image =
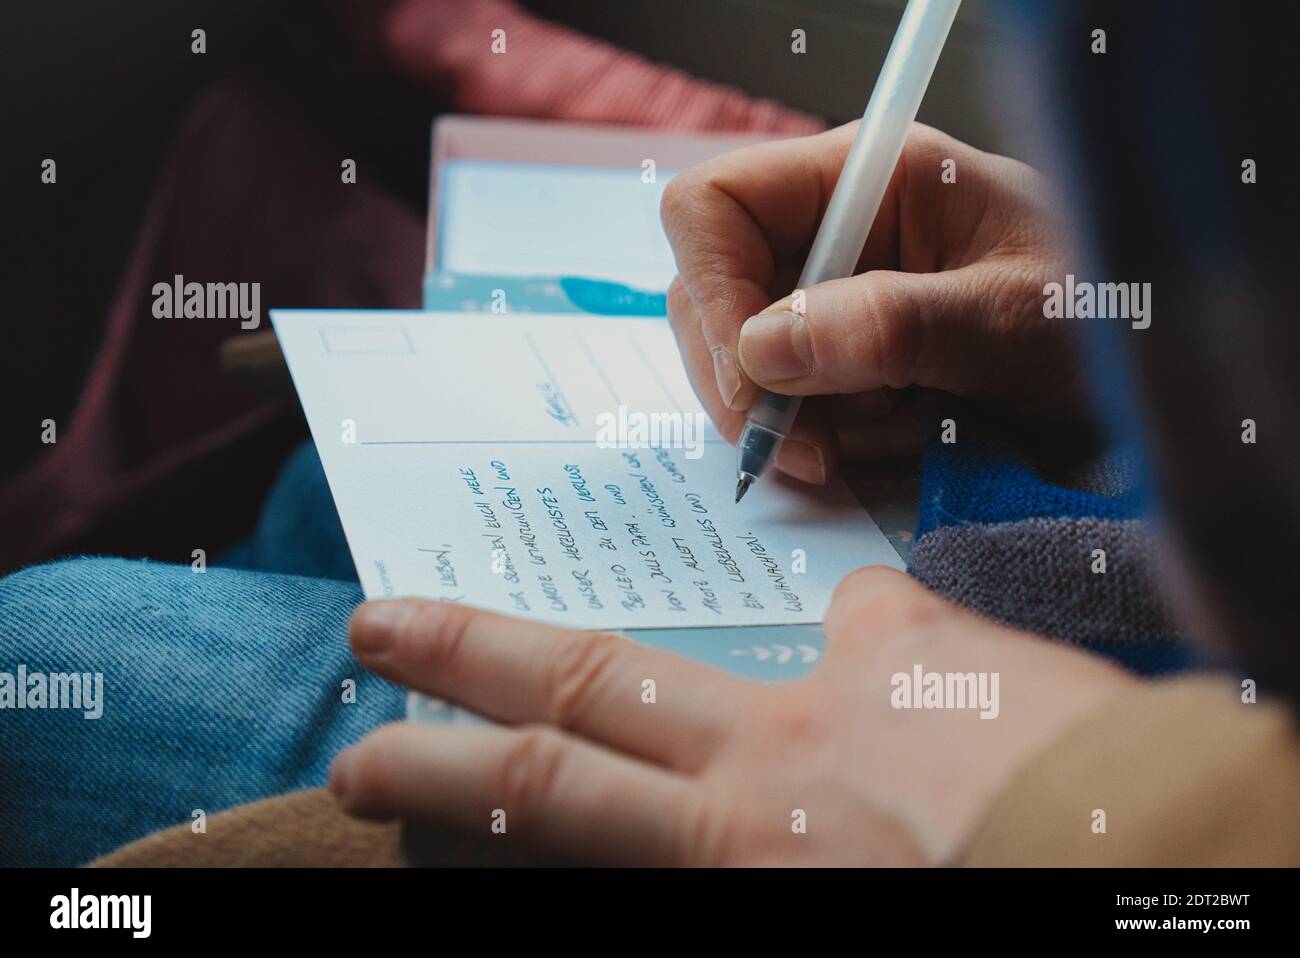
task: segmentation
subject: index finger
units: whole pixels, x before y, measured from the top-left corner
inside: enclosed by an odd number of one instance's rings
[[[547,722],[621,750],[689,772],[701,766],[724,737],[749,683],[688,660],[615,635],[566,629],[455,604],[415,598],[366,602],[354,614],[350,630],[351,645],[364,666],[385,677],[507,723]]]
[[[704,346],[711,354],[723,349],[734,362],[740,325],[791,290],[774,288],[774,281],[792,284],[802,263],[798,263],[821,217],[856,131],[856,122],[819,135],[750,146],[697,165],[675,176],[665,191],[660,214],[673,249],[683,289],[695,305]],[[756,388],[742,378],[740,390],[721,399],[730,408],[743,411],[751,402]]]

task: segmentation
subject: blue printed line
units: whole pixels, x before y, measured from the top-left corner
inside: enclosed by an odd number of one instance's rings
[[[628,338],[634,349],[665,395],[669,403],[680,415],[685,415],[676,399],[669,390],[656,367],[652,364],[633,334],[629,334]]]
[[[574,335],[580,346],[617,405],[622,405],[622,402],[614,388],[607,377],[603,368],[597,361],[590,349],[589,345],[581,334],[574,333]]]

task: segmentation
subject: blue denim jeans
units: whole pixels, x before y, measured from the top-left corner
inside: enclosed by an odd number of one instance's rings
[[[0,708],[0,865],[76,866],[157,829],[288,790],[322,785],[332,756],[376,726],[402,716],[405,691],[364,672],[353,659],[346,645],[347,618],[362,598],[314,449],[307,445],[292,457],[273,490],[253,537],[200,573],[189,566],[113,558],[79,558],[28,568],[0,579],[0,672],[16,676],[20,664],[27,674],[102,673],[102,716],[88,719],[84,708]]]

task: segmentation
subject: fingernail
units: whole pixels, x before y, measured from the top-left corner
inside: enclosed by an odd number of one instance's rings
[[[329,785],[331,792],[339,802],[345,804],[348,797],[352,790],[352,782],[353,750],[349,748],[338,754],[331,765],[329,780]]]
[[[742,326],[739,343],[741,361],[746,371],[755,379],[769,382],[782,381],[806,376],[813,372],[813,361],[811,341],[806,321],[803,316],[790,311],[779,311],[758,314],[748,319]]]
[[[776,464],[781,470],[795,477],[819,485],[826,483],[826,473],[824,457],[820,447],[803,441],[787,439],[782,445],[777,455]]]
[[[392,645],[399,631],[413,612],[409,603],[401,600],[381,600],[369,601],[360,606],[353,615],[350,633],[350,642],[355,654],[374,655],[383,652]]]
[[[720,346],[713,349],[712,353],[715,375],[720,395],[725,405],[730,409],[732,402],[742,386],[739,370],[727,347]]]

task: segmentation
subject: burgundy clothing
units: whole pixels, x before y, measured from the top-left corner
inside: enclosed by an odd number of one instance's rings
[[[191,108],[169,150],[108,315],[103,341],[71,420],[59,425],[58,441],[35,465],[0,491],[0,572],[70,552],[141,554],[187,562],[197,547],[211,555],[247,529],[274,471],[304,431],[296,404],[257,395],[221,373],[216,356],[221,341],[244,334],[237,319],[155,318],[152,285],[183,275],[186,282],[259,282],[262,330],[270,307],[407,308],[418,306],[424,248],[424,219],[359,172],[355,185],[341,182],[340,163],[349,154],[276,93],[239,76],[216,85]],[[353,3],[345,8],[359,59],[388,66],[458,111],[707,130],[750,130],[797,135],[822,129],[821,121],[663,66],[532,16],[505,0],[405,0],[387,4]],[[506,53],[491,53],[493,30],[505,30]]]

